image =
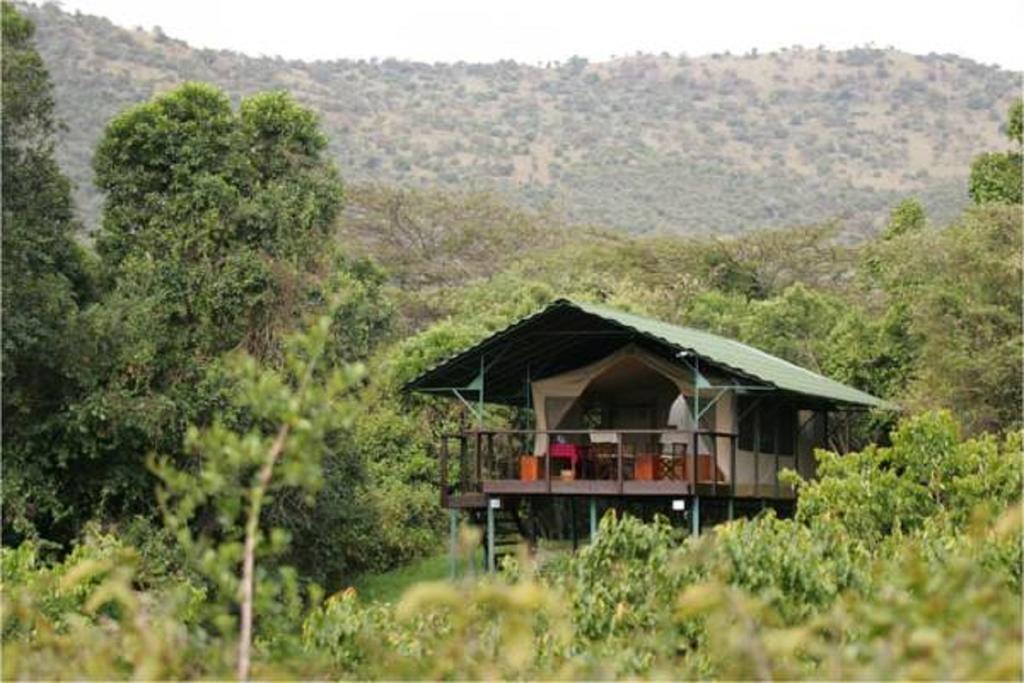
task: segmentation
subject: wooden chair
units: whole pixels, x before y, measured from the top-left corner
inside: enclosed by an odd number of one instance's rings
[[[617,479],[617,462],[619,447],[619,436],[616,432],[595,431],[590,434],[591,443],[589,457],[593,472],[593,479],[605,480]]]
[[[615,479],[617,476],[617,465],[618,445],[606,443],[591,444],[589,455],[590,468],[594,479],[602,480]]]
[[[663,450],[660,460],[660,478],[677,481],[686,481],[688,477],[689,460],[688,455],[688,442],[687,435],[669,434],[663,434],[662,439]]]

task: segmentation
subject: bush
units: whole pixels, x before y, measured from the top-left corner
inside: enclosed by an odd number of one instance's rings
[[[209,645],[198,616],[206,595],[205,589],[177,573],[149,583],[145,592],[138,589],[138,580],[159,576],[160,561],[152,568],[135,549],[124,544],[119,536],[92,528],[64,561],[48,565],[40,560],[37,546],[29,541],[14,549],[0,548],[3,579],[3,676],[7,679],[52,679],[87,676],[93,678],[176,678],[223,671],[221,653]]]
[[[798,623],[828,607],[846,590],[863,588],[868,582],[862,572],[870,555],[863,546],[853,543],[832,525],[809,526],[778,518],[770,511],[754,520],[740,520],[716,529],[713,575],[758,597],[779,614],[785,623]]]
[[[989,434],[961,442],[959,427],[948,412],[925,413],[904,421],[892,434],[892,447],[869,446],[860,452],[841,455],[819,451],[818,480],[801,483],[797,518],[806,523],[817,521],[839,524],[852,539],[874,544],[894,532],[919,530],[930,519],[940,515],[948,518],[956,531],[962,529],[978,508],[985,508],[990,516],[997,514],[1019,497],[1022,478],[1021,433],[1010,433],[1001,441]]]

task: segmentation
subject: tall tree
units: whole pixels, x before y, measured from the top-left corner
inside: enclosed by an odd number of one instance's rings
[[[99,300],[77,316],[82,333],[76,338],[75,382],[83,389],[59,418],[63,431],[47,445],[55,495],[68,525],[44,530],[48,537],[61,542],[71,537],[86,519],[152,511],[153,480],[144,458],[155,451],[185,463],[184,437],[188,424],[205,425],[220,411],[243,426],[252,416],[229,408],[230,381],[222,359],[238,348],[271,367],[279,363],[283,336],[321,312],[329,292],[342,294],[328,351],[342,361],[364,356],[387,327],[389,309],[381,295],[382,276],[372,267],[345,259],[335,247],[331,234],[343,197],[337,170],[325,156],[326,144],[315,115],[280,92],[247,97],[236,110],[222,91],[207,85],[189,84],[123,112],[111,121],[96,151],[96,181],[106,194],[102,226],[96,237]],[[31,352],[47,359],[49,341]],[[47,527],[46,517],[34,512],[38,527]],[[352,483],[358,480],[358,468],[350,469]]]
[[[70,183],[60,170],[54,156],[55,140],[62,127],[54,115],[54,99],[48,73],[33,43],[34,26],[5,1],[2,6],[2,187],[3,205],[2,256],[2,306],[3,328],[2,360],[4,469],[4,509],[10,528],[26,531],[25,511],[46,501],[55,517],[60,504],[43,474],[48,464],[55,464],[49,445],[57,425],[55,419],[74,392],[75,322],[80,307],[90,293],[83,252],[73,239],[79,227],[74,218]]]
[[[386,319],[386,307],[380,306],[372,273],[351,266],[332,249],[330,233],[343,198],[337,171],[325,155],[326,143],[315,115],[282,93],[259,94],[244,100],[236,111],[222,91],[204,84],[188,84],[114,117],[101,140],[94,162],[98,186],[106,192],[102,226],[96,241],[107,291],[103,303],[88,312],[95,345],[89,348],[94,390],[74,408],[74,422],[83,438],[76,444],[78,455],[95,464],[80,479],[95,501],[115,513],[148,505],[152,483],[142,463],[146,453],[180,454],[187,424],[205,424],[226,401],[221,359],[226,352],[241,348],[271,365],[280,357],[280,338],[323,307],[326,290],[345,289],[356,299],[346,311],[345,325],[335,325],[332,353],[357,357],[367,336],[378,333]]]
[[[945,408],[954,412],[970,433],[1019,427],[1021,402],[1020,359],[1022,325],[1021,270],[1021,207],[995,203],[971,208],[953,224],[944,228],[929,227],[876,243],[870,248],[871,271],[890,302],[888,316],[900,321],[913,348],[913,365],[907,369],[909,383],[895,398],[911,409]]]

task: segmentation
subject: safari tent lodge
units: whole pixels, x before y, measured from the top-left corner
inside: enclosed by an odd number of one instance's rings
[[[791,507],[796,493],[778,475],[787,467],[807,479],[815,476],[813,449],[834,445],[847,411],[894,408],[890,403],[733,340],[596,305],[559,300],[424,372],[405,389],[442,395],[463,403],[474,424],[439,437],[441,503],[451,511],[453,535],[460,512],[487,526],[487,563],[494,568],[496,526],[504,515],[526,537],[551,526],[550,516],[567,517],[574,542],[577,531],[577,511],[595,534],[598,509],[638,506],[688,520],[693,534],[708,525],[772,505],[784,515]],[[491,405],[521,409],[501,412],[526,422],[513,430],[487,427]]]

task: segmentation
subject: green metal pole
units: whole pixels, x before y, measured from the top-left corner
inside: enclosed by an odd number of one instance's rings
[[[533,407],[532,402],[532,391],[531,372],[531,368],[529,364],[527,364],[526,373],[526,409],[530,411]]]
[[[458,512],[455,508],[449,509],[450,523],[450,544],[449,551],[450,577],[453,581],[457,576],[458,531]]]
[[[495,499],[488,499],[487,514],[487,569],[490,573],[495,571],[495,520],[493,503]]]
[[[693,498],[693,508],[691,514],[691,534],[695,537],[699,536],[700,530],[700,497],[695,495]]]
[[[597,516],[596,497],[590,497],[589,504],[590,537],[592,543],[596,537],[598,526]]]
[[[484,402],[485,380],[485,370],[484,355],[481,353],[480,364],[480,386],[478,398],[478,429],[483,429],[484,423]]]
[[[693,411],[694,427],[695,431],[699,431],[700,402],[699,397],[699,380],[700,376],[699,369],[699,357],[695,356],[694,361],[694,413]]]

